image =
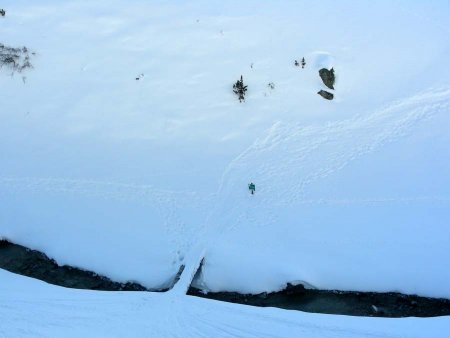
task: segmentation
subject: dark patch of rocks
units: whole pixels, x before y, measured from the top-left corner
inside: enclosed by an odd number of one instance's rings
[[[324,84],[329,88],[334,90],[335,77],[334,70],[332,67],[330,70],[323,68],[319,70],[319,74]]]
[[[303,284],[295,284],[287,283],[287,284],[284,290],[285,294],[289,296],[299,294],[303,294],[306,290]]]
[[[61,266],[41,252],[18,245],[5,240],[0,240],[0,268],[7,270],[11,272],[42,280],[48,283],[70,288],[110,291],[149,291],[147,288],[135,282],[127,282],[125,283],[115,282],[104,276],[99,275],[93,272],[66,265]],[[151,290],[155,292],[161,290]]]
[[[328,100],[332,100],[334,97],[334,95],[333,94],[329,92],[324,90],[320,90],[318,93],[319,95]]]
[[[242,294],[235,292],[206,292],[200,289],[192,287],[188,290],[188,295],[229,302],[264,307],[272,307],[316,313],[377,317],[429,317],[450,315],[450,300],[444,299],[422,297],[415,295],[407,295],[396,293],[357,292],[349,291],[307,289],[302,285],[294,285],[288,283],[285,289],[277,292],[254,294]]]

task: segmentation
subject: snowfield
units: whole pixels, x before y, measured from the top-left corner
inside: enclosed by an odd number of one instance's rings
[[[165,286],[183,263],[187,268],[171,295],[128,293],[113,294],[64,290],[0,271],[1,315],[0,336],[86,336],[196,336],[421,337],[443,337],[449,326],[448,318],[391,320],[352,318],[305,314],[213,302],[182,296],[201,258],[205,256],[202,285],[209,290],[254,293],[279,290],[289,281],[303,281],[317,288],[368,291],[392,291],[450,299],[450,69],[447,65],[450,53],[450,2],[370,1],[284,1],[280,2],[240,1],[105,1],[8,0],[2,4],[7,15],[0,18],[0,42],[6,46],[29,48],[34,69],[12,74],[6,67],[0,68],[0,237],[46,253],[60,263],[89,269],[118,281],[132,280],[152,288]],[[337,75],[333,101],[326,101],[316,93],[325,87],[317,73],[323,67],[333,67]],[[248,89],[245,102],[240,104],[231,88],[241,74]],[[256,195],[248,194],[247,183],[256,183]],[[306,69],[293,65],[304,56]]]
[[[2,285],[0,292],[0,337],[75,337],[131,337],[259,337],[358,338],[362,337],[379,338],[410,338],[423,337],[446,338],[450,324],[450,317],[386,319],[313,314],[270,308],[251,307],[187,296],[176,296],[169,294],[138,292],[108,292],[73,290],[50,285],[0,270],[0,278]]]

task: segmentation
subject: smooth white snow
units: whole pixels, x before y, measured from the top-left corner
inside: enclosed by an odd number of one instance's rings
[[[372,338],[423,338],[427,337],[440,338],[447,337],[450,317],[386,319],[314,314],[270,308],[259,308],[203,299],[195,297],[166,294],[139,292],[102,292],[67,289],[55,286],[0,270],[0,338],[41,337],[163,337],[278,337],[341,338],[363,337]]]

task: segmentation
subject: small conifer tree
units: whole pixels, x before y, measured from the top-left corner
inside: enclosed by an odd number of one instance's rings
[[[233,92],[237,95],[240,102],[245,101],[245,95],[247,90],[247,86],[243,84],[243,78],[241,74],[240,80],[237,81],[233,86]]]

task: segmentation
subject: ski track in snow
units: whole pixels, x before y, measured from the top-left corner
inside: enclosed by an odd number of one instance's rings
[[[47,329],[51,328],[63,330],[69,329],[66,318],[69,313],[71,320],[69,326],[89,327],[92,325],[109,328],[111,324],[109,318],[117,318],[125,306],[130,319],[135,324],[139,323],[142,331],[142,323],[149,323],[144,326],[146,333],[156,337],[177,337],[180,332],[184,333],[186,337],[209,337],[213,336],[226,337],[269,337],[286,336],[282,334],[276,334],[277,328],[286,327],[297,335],[301,334],[308,336],[312,334],[316,337],[366,337],[381,338],[385,337],[396,338],[401,336],[394,334],[386,334],[366,329],[355,329],[323,324],[319,325],[310,322],[284,319],[280,316],[257,314],[249,315],[247,309],[243,311],[222,303],[216,308],[207,306],[203,304],[206,308],[195,303],[191,304],[185,304],[175,297],[169,302],[170,306],[163,306],[157,316],[161,320],[155,321],[155,314],[149,314],[147,321],[143,320],[150,305],[145,303],[151,302],[151,298],[137,298],[127,299],[126,304],[120,304],[120,299],[114,299],[108,300],[101,297],[87,297],[81,294],[82,298],[78,300],[70,296],[66,298],[45,300],[37,299],[30,301],[23,301],[16,298],[12,300],[6,299],[5,304],[10,306],[3,306],[1,311],[9,312],[8,323],[12,327],[21,327],[14,322],[27,318],[30,312],[39,311],[34,318],[29,318],[34,328],[40,328],[39,322],[45,316],[53,318],[51,322],[47,324]],[[26,329],[17,329],[25,336],[33,336],[37,333]],[[273,332],[267,332],[268,327],[260,327],[266,321],[274,325]],[[218,316],[218,310],[225,311],[226,316]],[[59,310],[56,314],[55,307]]]
[[[358,199],[308,199],[308,188],[316,182],[331,175],[347,166],[351,162],[407,135],[415,125],[450,107],[450,88],[446,88],[430,90],[406,99],[398,101],[371,114],[329,124],[322,126],[308,126],[294,125],[278,122],[272,126],[265,136],[257,140],[247,149],[229,164],[223,175],[218,193],[218,202],[204,227],[209,227],[212,219],[218,219],[218,215],[228,215],[224,218],[231,223],[219,225],[218,233],[232,229],[241,224],[241,220],[259,223],[256,227],[263,227],[276,222],[276,216],[264,206],[275,206],[327,204],[363,204],[404,203],[432,201],[446,203],[450,202],[450,196],[426,196],[395,198],[385,197]],[[254,200],[262,214],[256,218],[250,219],[245,216],[247,212],[239,203],[235,203],[230,210],[224,210],[224,206],[229,207],[226,201],[232,199],[236,191],[240,191],[250,180],[257,182],[258,198]]]
[[[450,107],[450,88],[430,90],[394,103],[371,114],[320,126],[304,126],[277,122],[270,128],[265,136],[258,139],[247,149],[233,160],[224,171],[216,194],[201,196],[197,192],[158,190],[149,185],[127,184],[86,180],[74,180],[58,178],[34,178],[0,177],[0,186],[5,190],[38,193],[46,192],[56,194],[85,196],[156,206],[165,221],[165,227],[173,242],[175,259],[182,263],[184,254],[202,238],[206,238],[204,245],[225,231],[229,231],[244,223],[249,223],[258,228],[267,226],[276,222],[276,215],[263,206],[334,204],[360,204],[405,203],[425,201],[450,202],[450,196],[427,196],[396,198],[383,197],[360,199],[308,199],[308,188],[315,182],[327,177],[347,166],[352,161],[376,150],[385,145],[405,136],[415,125]],[[254,201],[261,212],[259,216],[250,218],[236,194],[251,180],[258,183],[258,199]],[[189,200],[190,208],[204,215],[204,222],[193,225],[182,220],[187,219],[180,208]],[[197,268],[200,258],[191,256],[193,263],[187,262],[188,267]],[[183,275],[195,273],[186,269]],[[205,210],[213,210],[208,215]],[[178,283],[188,282],[188,278]],[[230,204],[230,199],[237,202]]]
[[[293,126],[279,122],[273,125],[266,136],[258,140],[234,160],[230,164],[224,173],[218,195],[220,196],[236,189],[250,178],[259,184],[260,190],[264,195],[263,203],[271,203],[290,204],[304,201],[307,193],[307,189],[313,182],[326,177],[343,168],[352,161],[406,135],[414,125],[425,119],[430,118],[438,112],[450,107],[450,87],[445,89],[429,91],[395,103],[367,116],[362,116],[352,119],[328,124],[324,126],[314,126],[306,127],[299,125]],[[290,185],[286,187],[285,180],[289,179]]]
[[[258,139],[247,149],[229,164],[222,177],[214,206],[197,237],[199,241],[205,241],[203,245],[207,247],[224,232],[233,230],[241,225],[263,228],[276,222],[276,216],[272,210],[266,207],[306,204],[357,204],[402,203],[433,201],[446,203],[450,201],[449,196],[423,196],[419,197],[350,199],[341,200],[325,199],[313,200],[307,198],[307,188],[316,181],[329,176],[345,167],[354,160],[375,151],[381,147],[405,136],[417,124],[448,108],[450,104],[450,87],[437,90],[431,90],[394,103],[371,114],[325,125],[305,127],[300,125],[293,126],[280,122],[275,123],[263,138]],[[253,201],[259,212],[248,217],[249,212],[238,193],[250,180],[258,183],[258,198]],[[193,262],[200,260],[192,257]],[[285,182],[292,182],[288,187]]]
[[[405,336],[394,332],[386,333],[388,329],[373,329],[369,322],[362,326],[360,323],[371,319],[355,319],[350,323],[340,320],[342,317],[327,317],[328,321],[323,322],[324,314],[317,318],[310,314],[295,313],[266,308],[255,308],[220,302],[210,302],[206,300],[189,297],[171,297],[165,294],[164,299],[157,294],[140,295],[128,293],[125,298],[124,294],[77,291],[58,295],[59,289],[50,295],[50,289],[40,289],[37,295],[25,294],[4,295],[1,299],[0,315],[4,315],[5,320],[0,328],[0,337],[7,336],[12,332],[23,337],[44,335],[59,336],[63,334],[72,337],[82,336],[88,333],[94,336],[107,336],[134,337],[142,335],[156,337],[185,337],[280,337],[293,336],[338,338],[347,337],[398,338]],[[28,326],[19,325],[25,317],[28,322]],[[386,323],[381,327],[388,326],[388,320],[375,320]],[[427,325],[423,326],[420,332],[426,329]],[[124,317],[123,312],[129,314]]]

